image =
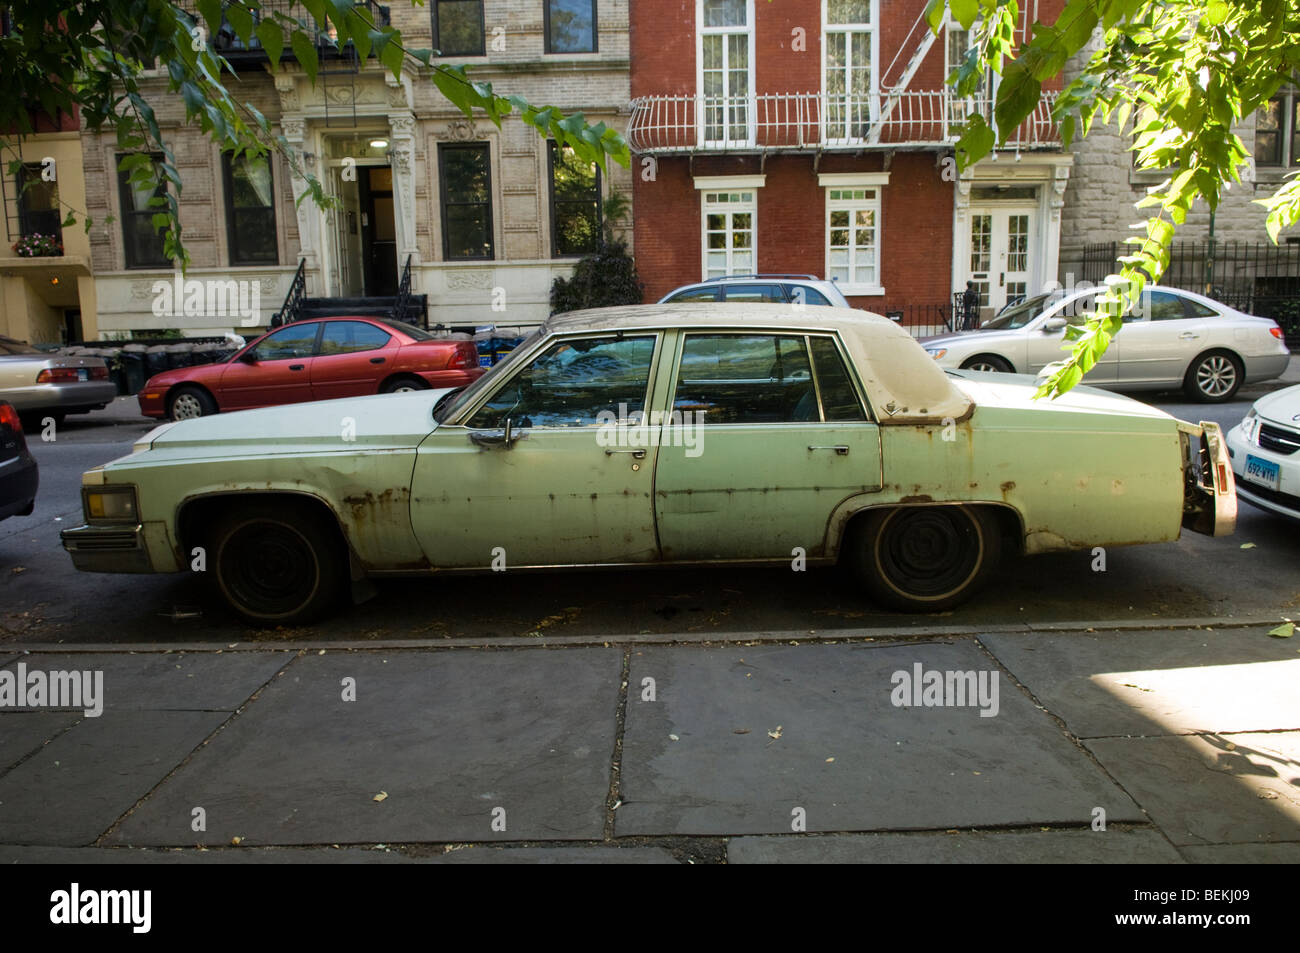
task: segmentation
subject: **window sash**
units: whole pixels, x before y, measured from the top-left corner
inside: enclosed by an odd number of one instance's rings
[[[62,218],[59,207],[57,181],[45,182],[41,177],[42,165],[38,163],[25,163],[16,174],[17,199],[20,237],[37,234],[62,240]],[[32,208],[32,199],[41,193],[48,197],[47,208]],[[36,183],[31,189],[26,187],[28,182]]]
[[[164,208],[145,205],[139,210],[134,208],[133,187],[128,183],[129,171],[118,170],[119,195],[125,268],[145,268],[172,265],[164,251],[165,244],[163,232],[155,230],[152,221],[153,215],[161,213]],[[164,196],[167,192],[165,181],[160,183],[153,196]],[[155,161],[162,161],[162,154],[152,154]],[[117,154],[116,158],[119,163],[127,154]]]
[[[881,235],[881,204],[879,187],[857,188],[844,187],[828,191],[825,241],[826,245],[826,272],[828,279],[836,281],[844,289],[877,289],[881,287],[880,261]],[[873,192],[875,197],[829,198],[830,192]]]
[[[580,195],[561,196],[557,189],[556,172],[561,165],[572,167],[574,158],[571,150],[561,150],[554,140],[548,142],[551,221],[552,258],[577,257],[600,249],[603,222],[601,173],[598,167],[592,168],[593,184]],[[584,244],[572,243],[561,227],[562,223],[570,221],[570,215],[576,214],[580,217],[585,217],[592,225],[590,239]]]
[[[702,211],[703,280],[734,274],[757,274],[756,243],[757,228],[756,217],[757,205],[755,193],[750,190],[709,192],[705,193]]]
[[[492,211],[492,187],[490,150],[487,143],[468,144],[439,144],[439,176],[444,260],[493,260],[495,256],[494,231]],[[456,195],[456,184],[450,181],[448,157],[457,152],[475,152],[480,155],[484,173],[484,188],[482,198],[461,198]],[[471,228],[479,232],[482,238],[483,254],[453,253],[453,227],[458,229]]]
[[[443,57],[460,56],[486,56],[486,33],[483,4],[481,0],[433,0],[431,13],[434,47]],[[445,48],[444,44],[452,43],[455,38],[446,36],[440,20],[441,7],[450,5],[466,7],[471,3],[476,3],[478,15],[477,44],[466,43],[461,47]]]
[[[229,153],[223,153],[222,158],[229,260],[231,264],[277,264],[279,260],[277,226],[275,210],[275,182],[269,154],[261,159],[266,163],[269,194],[267,203],[258,205],[237,205],[235,191],[235,161]]]
[[[545,50],[546,54],[561,53],[598,53],[598,42],[599,26],[597,0],[546,0],[544,7],[545,31]],[[556,23],[555,12],[568,12],[556,9],[567,5],[589,9],[589,21],[587,25],[589,36],[585,42],[572,45],[557,44],[555,35]]]

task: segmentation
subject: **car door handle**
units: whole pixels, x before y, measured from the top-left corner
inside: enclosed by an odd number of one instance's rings
[[[381,357],[370,358],[370,364],[381,364],[385,362],[387,358]]]
[[[300,371],[305,369],[305,365],[301,364],[297,364],[293,365],[289,365],[289,371]]]
[[[808,451],[826,450],[832,450],[838,455],[843,456],[848,455],[850,450],[849,446],[845,445],[821,446],[814,446],[810,445]]]
[[[617,453],[628,453],[633,455],[637,459],[644,459],[646,455],[646,449],[606,449],[604,454],[609,455]]]
[[[1199,338],[1200,335],[1194,332],[1184,332],[1179,335],[1180,339],[1187,340],[1193,340]]]

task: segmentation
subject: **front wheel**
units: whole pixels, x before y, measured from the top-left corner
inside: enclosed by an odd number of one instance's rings
[[[233,507],[219,520],[213,532],[209,558],[216,589],[238,617],[256,628],[310,622],[332,607],[348,582],[346,553],[342,541],[316,512],[298,504],[258,503]]]
[[[874,511],[867,516],[849,543],[850,565],[875,602],[906,611],[942,611],[960,604],[976,592],[996,568],[1001,554],[1001,536],[995,518],[984,508],[951,505],[901,507]]]
[[[170,397],[168,406],[170,418],[175,421],[196,418],[217,413],[218,408],[212,397],[205,391],[198,387],[184,386],[175,390]]]
[[[961,365],[962,369],[972,370],[984,372],[1012,373],[1012,366],[1004,359],[995,355],[978,355],[969,359]]]
[[[1200,402],[1213,403],[1228,401],[1242,385],[1244,375],[1241,361],[1233,355],[1225,351],[1213,351],[1200,356],[1190,366],[1184,380],[1184,391],[1190,399]]]

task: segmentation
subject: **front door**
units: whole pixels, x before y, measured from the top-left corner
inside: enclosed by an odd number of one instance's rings
[[[358,169],[362,173],[360,194],[362,209],[362,250],[365,280],[365,293],[369,296],[396,296],[398,281],[392,169],[387,166]]]
[[[573,336],[558,339],[527,364],[498,383],[462,424],[438,427],[418,448],[412,487],[411,515],[414,532],[430,563],[436,568],[501,568],[655,561],[658,556],[651,492],[658,442],[656,429],[647,427],[642,416],[651,401],[650,380],[662,334],[649,333],[624,336]]]
[[[980,303],[986,317],[997,313],[1004,305],[1028,294],[1034,263],[1031,258],[1035,244],[1036,206],[1019,206],[990,205],[972,207],[970,212],[969,275],[981,297]]]
[[[312,400],[311,371],[321,322],[293,324],[278,329],[262,339],[241,359],[230,362],[221,376],[219,403],[223,411],[308,401]]]

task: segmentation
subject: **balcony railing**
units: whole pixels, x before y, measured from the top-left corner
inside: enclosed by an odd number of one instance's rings
[[[990,119],[992,104],[987,98],[958,98],[948,90],[927,90],[864,96],[799,93],[764,94],[752,97],[715,97],[684,95],[645,96],[632,100],[627,139],[634,153],[783,152],[951,145],[959,138],[963,122],[975,111]],[[1050,115],[1055,93],[1048,93],[1002,148],[1027,150],[1060,148],[1059,130]]]
[[[226,56],[265,56],[260,39],[254,34],[246,44],[238,35],[224,15],[221,26],[212,40],[213,49]],[[315,26],[315,20],[305,5],[295,0],[260,0],[260,7],[251,13],[255,26],[264,16],[269,17],[273,11],[286,15],[311,32]],[[353,6],[367,8],[376,26],[382,27],[390,25],[390,12],[389,7],[370,0],[356,0]],[[327,30],[318,31],[314,41],[316,46],[326,48],[336,45],[337,37],[332,26]],[[204,22],[192,4],[184,5],[200,24]],[[286,42],[285,53],[290,54],[291,50]]]

